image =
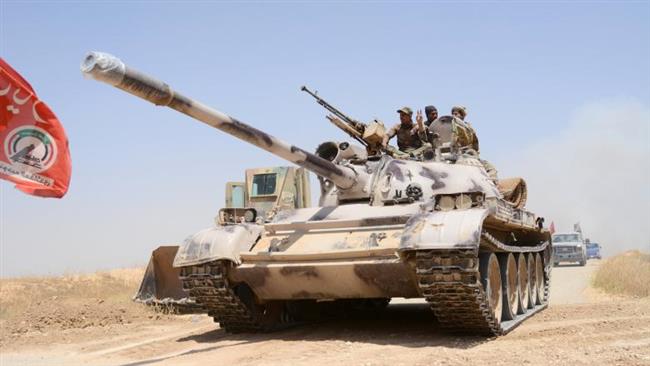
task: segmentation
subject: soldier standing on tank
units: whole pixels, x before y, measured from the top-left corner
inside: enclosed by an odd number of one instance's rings
[[[423,142],[420,136],[420,127],[413,122],[413,112],[411,108],[407,107],[403,107],[397,111],[400,118],[400,122],[388,130],[383,140],[383,146],[386,148],[390,139],[395,136],[397,136],[397,142],[399,150],[408,153],[410,153],[423,146]],[[418,112],[418,116],[421,116],[421,112]]]

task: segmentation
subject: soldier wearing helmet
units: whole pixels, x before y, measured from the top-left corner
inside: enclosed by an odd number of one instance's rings
[[[384,136],[383,143],[384,147],[387,147],[389,140],[395,136],[397,136],[397,142],[399,150],[409,153],[423,146],[423,142],[420,137],[420,127],[413,122],[413,112],[411,108],[407,107],[403,107],[396,111],[399,114],[400,122],[387,131],[386,135]],[[421,112],[418,112],[418,116],[420,117]]]

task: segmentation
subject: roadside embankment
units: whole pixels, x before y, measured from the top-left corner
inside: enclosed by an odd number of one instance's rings
[[[0,279],[0,345],[15,342],[21,337],[49,332],[59,332],[69,329],[79,329],[91,327],[103,327],[111,325],[128,324],[136,321],[154,319],[165,316],[141,304],[132,303],[131,299],[137,288],[144,272],[143,269],[117,269],[112,271],[78,275],[68,275],[53,277],[34,277],[10,279]]]
[[[637,297],[646,297],[650,296],[650,254],[643,253],[638,251],[629,251],[606,260],[595,273],[593,280],[594,287],[602,290],[610,294],[623,295]]]

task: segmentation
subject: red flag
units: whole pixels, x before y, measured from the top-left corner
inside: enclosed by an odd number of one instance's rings
[[[554,222],[551,222],[551,223],[549,227],[549,232],[552,234],[554,234],[555,230]]]
[[[0,57],[0,178],[16,183],[16,188],[31,195],[60,198],[67,192],[71,173],[71,164],[67,137],[61,124],[54,114],[44,102],[40,101],[29,83]]]

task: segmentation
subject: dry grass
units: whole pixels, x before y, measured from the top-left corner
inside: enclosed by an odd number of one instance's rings
[[[160,309],[150,308],[131,301],[132,297],[137,290],[145,269],[118,269],[112,271],[89,274],[78,274],[55,277],[34,277],[7,279],[0,279],[0,346],[14,341],[17,337],[35,332],[59,331],[69,329],[81,329],[91,327],[101,327],[167,318]]]
[[[139,269],[118,269],[106,272],[99,272],[92,274],[70,274],[59,277],[30,277],[10,279],[0,279],[0,319],[5,320],[35,305],[46,302],[55,303],[73,303],[87,301],[98,301],[116,304],[130,305],[131,297],[135,294],[145,270]]]
[[[630,251],[607,260],[599,268],[594,277],[594,286],[612,294],[617,294],[638,297],[646,297],[650,296],[650,255],[636,251]]]

